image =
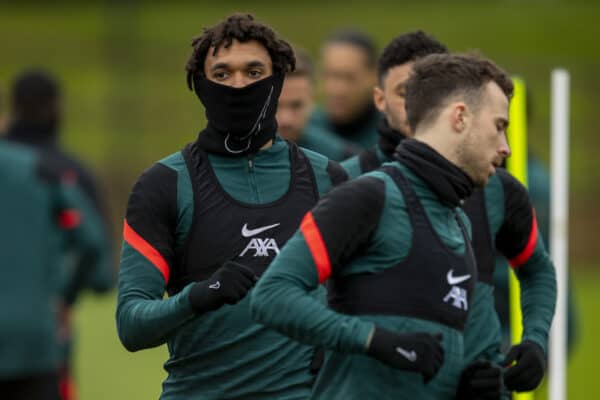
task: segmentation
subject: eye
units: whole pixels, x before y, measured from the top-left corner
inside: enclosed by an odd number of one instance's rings
[[[252,78],[260,78],[262,75],[262,71],[257,69],[253,69],[248,72],[248,76]]]
[[[227,79],[227,77],[230,75],[224,70],[218,70],[212,73],[214,74],[212,75],[215,80],[221,81]]]

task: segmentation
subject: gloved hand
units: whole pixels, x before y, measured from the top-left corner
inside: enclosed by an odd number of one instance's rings
[[[531,341],[525,341],[520,344],[512,347],[509,351],[505,359],[504,364],[507,368],[504,374],[504,383],[508,390],[520,392],[533,390],[539,385],[544,375],[546,360],[543,349],[537,344]],[[516,361],[516,365],[510,366],[514,361]]]
[[[502,372],[500,367],[488,361],[477,361],[470,364],[462,371],[457,391],[456,400],[500,400],[502,393]]]
[[[235,262],[227,261],[207,280],[195,283],[189,293],[189,301],[194,311],[198,314],[205,313],[219,308],[225,304],[234,304],[240,301],[254,285],[258,279],[250,268]]]
[[[444,359],[444,352],[441,345],[442,335],[441,333],[434,335],[426,333],[410,333],[402,334],[391,332],[376,326],[366,354],[393,368],[421,373],[426,383],[434,377],[443,363]]]

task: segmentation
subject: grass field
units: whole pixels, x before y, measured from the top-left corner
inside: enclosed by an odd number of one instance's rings
[[[165,376],[162,366],[167,356],[166,346],[130,354],[120,345],[116,332],[114,315],[115,309],[115,294],[102,298],[85,297],[77,312],[76,319],[79,332],[79,343],[77,355],[77,374],[80,384],[81,400],[90,400],[149,399],[158,398],[161,383]],[[600,399],[600,386],[594,381],[597,362],[600,357],[600,348],[597,344],[596,340],[600,334],[600,321],[597,317],[597,312],[600,308],[600,274],[581,271],[574,274],[577,299],[581,318],[581,326],[579,342],[571,360],[568,371],[568,400]],[[545,393],[537,399],[546,399]]]

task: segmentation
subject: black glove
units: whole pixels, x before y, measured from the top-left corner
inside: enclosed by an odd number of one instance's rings
[[[512,347],[509,351],[505,359],[504,364],[507,368],[504,374],[504,383],[508,390],[520,392],[533,390],[539,385],[544,375],[546,361],[543,349],[537,344],[531,341],[525,341],[520,344]],[[510,366],[514,361],[516,361],[516,365]]]
[[[239,263],[228,261],[220,268],[207,280],[195,283],[189,294],[189,301],[194,311],[198,314],[205,313],[219,308],[225,304],[235,304],[241,300],[253,286],[258,279],[252,270]]]
[[[488,361],[477,361],[470,364],[462,371],[457,391],[456,400],[500,400],[502,393],[502,371],[500,367]]]
[[[382,328],[376,327],[368,349],[367,354],[372,357],[393,368],[421,373],[426,383],[434,377],[443,363],[444,359],[444,352],[441,345],[442,335],[441,333],[434,335],[426,333],[414,333],[400,334],[388,331]]]

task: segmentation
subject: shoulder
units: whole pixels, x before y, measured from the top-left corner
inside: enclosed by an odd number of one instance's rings
[[[360,160],[359,155],[356,155],[352,157],[347,159],[340,163],[341,167],[346,171],[350,179],[357,178],[360,174],[361,176]]]
[[[178,172],[187,172],[187,167],[186,162],[181,151],[178,151],[158,161],[158,163],[174,171]]]
[[[130,196],[130,205],[135,202],[150,202],[156,204],[168,204],[172,202],[176,203],[177,193],[178,170],[173,168],[175,164],[170,161],[174,160],[167,158],[159,161],[144,170],[135,183]]]
[[[299,147],[299,149],[307,158],[311,165],[316,178],[320,193],[324,193],[330,190],[331,186],[336,186],[348,180],[348,175],[344,169],[336,162],[316,152],[303,148]]]
[[[505,203],[514,203],[529,204],[529,195],[527,190],[523,184],[522,184],[506,170],[502,168],[499,168],[496,174],[502,186],[503,194],[504,192]]]
[[[6,140],[0,140],[0,165],[3,171],[8,171],[16,173],[22,176],[23,172],[30,171],[36,167],[36,164],[39,164],[39,159],[38,152],[32,149],[17,144],[11,143]]]

